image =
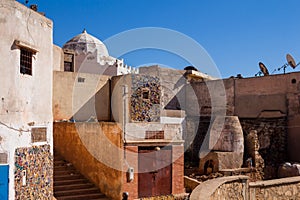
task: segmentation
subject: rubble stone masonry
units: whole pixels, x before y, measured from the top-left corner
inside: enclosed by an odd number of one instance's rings
[[[278,166],[286,161],[287,157],[287,122],[285,118],[267,119],[260,118],[256,119],[240,119],[241,124],[243,128],[245,139],[252,129],[257,131],[259,143],[260,149],[259,147],[259,152],[263,159],[265,163],[264,172],[264,179],[272,179],[277,178],[277,172]],[[250,157],[249,152],[246,151],[244,156],[245,160]]]

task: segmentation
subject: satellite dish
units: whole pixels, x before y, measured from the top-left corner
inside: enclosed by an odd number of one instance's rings
[[[269,75],[269,72],[266,66],[261,62],[259,62],[259,67],[261,71],[264,75],[265,76]]]
[[[293,57],[289,54],[287,54],[286,57],[286,59],[289,65],[294,69],[298,66],[297,65]]]

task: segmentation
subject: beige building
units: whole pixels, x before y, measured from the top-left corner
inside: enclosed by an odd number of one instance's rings
[[[53,24],[51,20],[15,1],[9,0],[2,0],[0,3],[0,33],[1,37],[0,46],[0,68],[2,73],[1,82],[2,87],[0,91],[1,104],[0,121],[0,159],[1,169],[8,168],[8,171],[1,171],[1,182],[1,199],[26,199],[31,196],[35,199],[51,199],[53,195],[52,188],[53,181],[52,176],[53,172],[52,153],[53,146],[52,125],[53,120],[52,115],[52,94],[53,60],[52,52],[53,46]],[[9,181],[8,188],[5,186],[8,182],[6,175],[8,175]]]
[[[184,193],[184,151],[192,163],[196,162],[205,174],[208,169],[216,171],[242,167],[247,156],[252,156],[244,148],[244,138],[252,131],[257,131],[260,151],[265,164],[260,171],[264,173],[266,179],[277,178],[277,168],[283,162],[288,161],[299,162],[298,150],[300,105],[299,73],[250,78],[234,78],[218,80],[193,70],[177,70],[162,68],[158,66],[143,67],[138,70],[127,66],[122,59],[112,57],[103,43],[85,31],[71,39],[61,48],[53,44],[53,22],[42,15],[13,0],[1,0],[0,5],[0,34],[3,38],[0,42],[0,68],[4,75],[1,79],[2,88],[0,92],[1,103],[0,122],[0,199],[50,199],[54,196],[59,198],[82,198],[83,192],[95,197],[121,199],[127,195],[129,199],[165,195],[176,195]],[[199,161],[199,152],[206,133],[210,134],[209,145],[205,150],[213,152]],[[225,127],[220,130],[210,129],[210,125],[222,114],[225,118]],[[80,182],[84,178],[88,178],[87,182]],[[212,139],[216,140],[215,144],[210,143]],[[235,164],[227,160],[236,160]],[[100,194],[91,194],[100,190]],[[54,159],[59,154],[63,157]]]

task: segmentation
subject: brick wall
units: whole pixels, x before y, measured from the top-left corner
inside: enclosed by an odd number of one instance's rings
[[[126,161],[128,162],[124,162],[123,167],[124,170],[123,175],[123,192],[128,192],[129,194],[129,200],[136,199],[138,198],[138,146],[126,146],[125,149],[126,157]],[[134,180],[130,182],[127,181],[127,174],[126,172],[129,166],[134,168]]]
[[[172,148],[172,163],[173,161],[172,168],[172,194],[180,194],[184,192],[184,146],[174,145]]]

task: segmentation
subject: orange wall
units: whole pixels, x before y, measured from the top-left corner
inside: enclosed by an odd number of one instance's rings
[[[123,176],[122,171],[123,153],[119,150],[123,148],[123,143],[121,139],[122,132],[117,123],[106,123],[54,123],[54,144],[55,150],[61,154],[66,160],[70,162],[85,176],[96,185],[97,185],[104,194],[113,199],[121,199],[122,193],[122,182]]]

